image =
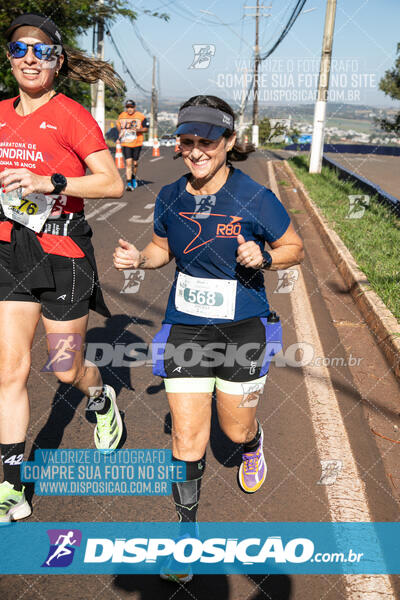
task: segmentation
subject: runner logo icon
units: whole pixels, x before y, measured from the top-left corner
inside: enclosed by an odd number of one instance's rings
[[[192,47],[193,47],[194,55],[193,61],[188,68],[191,69],[205,69],[209,66],[211,59],[215,54],[216,48],[214,44],[193,44]]]
[[[45,365],[41,370],[43,372],[54,372],[59,371],[64,372],[71,369],[77,352],[80,352],[82,345],[82,339],[80,334],[73,333],[69,334],[67,333],[61,334],[51,333],[47,335],[49,351],[48,359]]]
[[[196,204],[195,214],[197,219],[204,219],[208,218],[211,213],[212,208],[216,203],[216,195],[200,195],[194,197]]]
[[[82,534],[80,530],[56,529],[52,529],[47,531],[49,537],[50,543],[49,551],[45,561],[41,566],[44,567],[67,567],[72,563],[76,547],[80,546],[82,538]]]

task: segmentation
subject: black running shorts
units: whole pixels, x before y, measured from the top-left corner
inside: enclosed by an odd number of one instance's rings
[[[133,159],[135,162],[139,160],[140,153],[142,148],[142,146],[130,147],[126,146],[122,146],[123,155],[125,159]]]
[[[36,302],[42,304],[42,313],[46,318],[57,321],[66,321],[76,319],[88,314],[89,310],[89,302],[92,294],[94,283],[94,272],[86,257],[80,258],[72,258],[48,254],[54,275],[55,283],[55,288],[40,289],[23,292],[15,292],[16,281],[9,270],[10,254],[10,246],[8,242],[0,241],[0,301]]]

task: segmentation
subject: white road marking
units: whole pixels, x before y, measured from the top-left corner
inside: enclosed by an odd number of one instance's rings
[[[100,221],[107,219],[110,216],[123,208],[127,205],[127,202],[108,202],[99,206],[87,214],[86,215],[86,219],[91,218],[96,215],[101,215],[95,220]]]
[[[142,218],[141,216],[137,215],[133,215],[129,220],[130,222],[141,223],[151,223],[153,220],[153,209],[147,217]],[[155,204],[156,203],[150,203],[144,206],[145,209],[152,209],[154,208]]]
[[[325,365],[302,366],[317,447],[320,460],[341,459],[343,468],[335,484],[325,488],[332,522],[372,522],[363,482],[358,471],[328,369]],[[319,336],[302,271],[299,265],[299,276],[294,289],[290,296],[292,307],[292,313],[298,341],[312,344],[316,356],[325,356]],[[396,597],[388,575],[344,575],[347,597],[351,600],[395,600]],[[279,198],[279,192],[271,160],[267,162],[270,187]],[[376,554],[380,553],[379,543],[375,542]]]
[[[164,158],[164,156],[159,156],[161,157],[157,157],[149,160],[149,162],[154,162],[160,160]]]

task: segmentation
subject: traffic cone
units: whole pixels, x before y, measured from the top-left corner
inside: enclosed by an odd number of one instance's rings
[[[155,137],[153,141],[153,149],[152,156],[155,157],[159,157],[160,155],[160,148],[159,150],[160,144],[157,138]]]
[[[115,162],[117,169],[123,169],[124,167],[124,162],[121,144],[120,145],[119,139],[116,143]]]
[[[176,153],[180,152],[180,147],[178,139],[178,137],[176,137],[176,142],[174,152]]]

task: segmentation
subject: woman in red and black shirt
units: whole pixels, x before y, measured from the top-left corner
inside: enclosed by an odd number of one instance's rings
[[[27,384],[30,367],[30,351],[40,316],[47,334],[49,358],[46,368],[54,372],[60,381],[73,385],[90,398],[88,407],[96,411],[95,445],[102,451],[111,451],[117,447],[122,433],[122,424],[113,389],[103,383],[97,367],[85,365],[83,351],[90,307],[105,316],[109,316],[98,281],[90,230],[83,213],[83,198],[121,197],[123,184],[96,121],[81,105],[53,89],[54,82],[60,73],[78,80],[93,82],[101,78],[110,85],[118,85],[117,76],[107,63],[90,59],[81,53],[63,48],[61,34],[51,19],[38,14],[23,14],[12,22],[6,33],[9,63],[19,88],[18,97],[0,102],[0,173],[1,195],[0,226],[0,441],[4,475],[4,480],[0,487],[0,522],[27,517],[31,510],[25,498],[19,471],[24,452],[29,415]]]

